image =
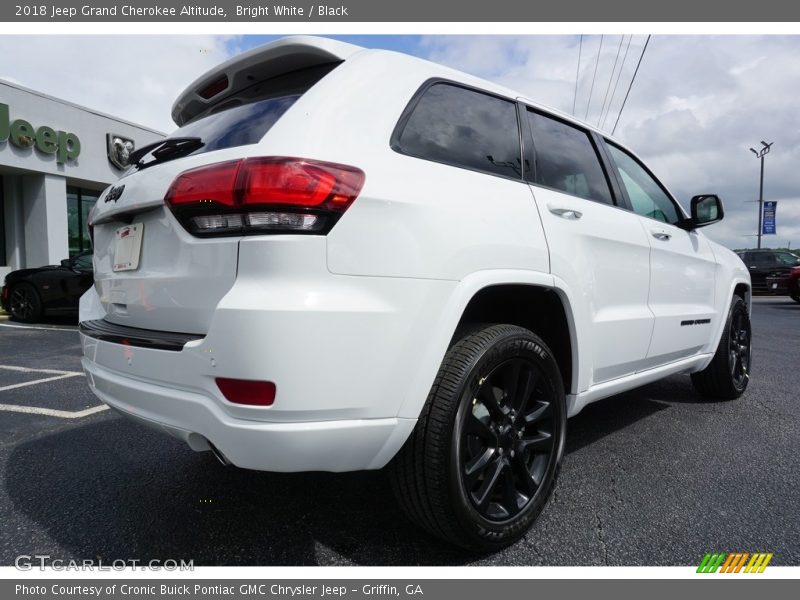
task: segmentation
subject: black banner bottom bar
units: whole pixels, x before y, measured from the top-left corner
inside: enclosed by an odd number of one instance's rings
[[[3,580],[0,584],[0,597],[6,600],[83,600],[93,598],[105,600],[127,600],[135,598],[151,598],[159,600],[251,600],[256,599],[285,600],[338,599],[359,600],[395,598],[429,600],[496,600],[511,598],[522,600],[546,597],[561,597],[581,599],[630,598],[653,600],[686,600],[724,594],[725,600],[752,599],[757,593],[763,597],[787,598],[796,592],[797,581],[751,576],[708,574],[689,579],[651,580],[575,579],[564,580],[550,579],[357,579],[208,580],[148,579],[117,580],[113,579],[47,579]]]

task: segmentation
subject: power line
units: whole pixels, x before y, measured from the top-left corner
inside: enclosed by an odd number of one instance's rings
[[[572,115],[575,116],[576,105],[579,75],[580,71],[580,67],[582,50],[583,34],[580,37],[579,51],[575,82],[575,86],[573,104]]]
[[[609,79],[603,102],[599,116],[597,125],[599,128],[602,116],[605,109],[608,96],[614,76],[618,62],[621,51],[622,44],[624,40],[624,33],[620,38],[618,48],[615,59]]]
[[[590,107],[593,91],[594,86],[602,48],[603,45],[604,35],[601,35],[595,66],[594,72],[590,89],[590,92],[585,113],[584,120],[588,118],[589,107]]]
[[[619,122],[622,113],[636,77],[638,72],[651,37],[649,33],[638,62],[630,83],[619,112],[613,129],[612,130],[612,135],[613,135]]]
[[[612,90],[606,110],[605,115],[601,115],[601,123],[597,126],[603,129],[610,113],[622,73],[624,70],[632,40],[634,34],[629,34],[625,52]]]
[[[623,56],[623,60],[614,85],[608,105],[605,116],[602,123],[601,128],[604,127],[610,113],[611,108],[621,76],[625,65],[632,39],[633,35],[629,34],[628,43],[627,43],[625,52]]]

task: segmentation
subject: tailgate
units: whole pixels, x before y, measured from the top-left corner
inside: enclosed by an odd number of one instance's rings
[[[105,202],[109,192],[100,197],[95,217],[94,236],[94,263],[96,289],[107,315],[106,320],[122,325],[152,330],[202,334],[207,332],[213,312],[221,299],[233,285],[236,275],[239,238],[199,239],[186,232],[163,202],[164,194],[175,175],[186,167],[185,161],[178,160],[135,173],[122,179],[116,188],[125,187],[116,201]],[[122,234],[127,227],[135,225],[140,229],[141,240],[138,249],[138,267],[128,270],[115,270],[115,253],[118,261],[124,252]]]

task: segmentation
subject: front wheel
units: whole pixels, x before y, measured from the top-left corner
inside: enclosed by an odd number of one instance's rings
[[[559,369],[548,346],[531,331],[513,325],[493,325],[479,328],[461,337],[446,354],[414,432],[389,467],[393,488],[401,506],[412,521],[437,536],[472,551],[494,551],[506,546],[523,536],[543,509],[555,485],[564,443],[566,427],[565,393]]]
[[[735,399],[743,394],[749,383],[751,367],[751,346],[752,330],[747,306],[741,297],[734,296],[724,330],[716,352],[710,364],[702,371],[691,375],[692,382],[696,390],[707,399]]]
[[[10,315],[16,320],[27,323],[37,322],[42,314],[42,304],[38,292],[31,284],[23,282],[18,284],[11,289],[8,303]]]

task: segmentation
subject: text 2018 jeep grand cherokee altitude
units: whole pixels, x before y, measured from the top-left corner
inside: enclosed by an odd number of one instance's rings
[[[276,471],[388,469],[401,505],[414,521],[431,532],[469,549],[492,550],[518,539],[540,513],[553,488],[564,445],[566,421],[588,403],[675,373],[689,373],[702,395],[734,399],[746,389],[750,364],[750,278],[739,257],[700,234],[698,227],[722,219],[722,205],[715,195],[696,196],[688,218],[667,190],[631,152],[601,132],[520,97],[515,92],[423,60],[325,39],[293,36],[238,56],[195,81],[176,101],[172,115],[180,128],[163,142],[134,152],[135,167],[101,196],[93,212],[95,286],[82,299],[83,364],[92,390],[106,404],[239,467]]]

